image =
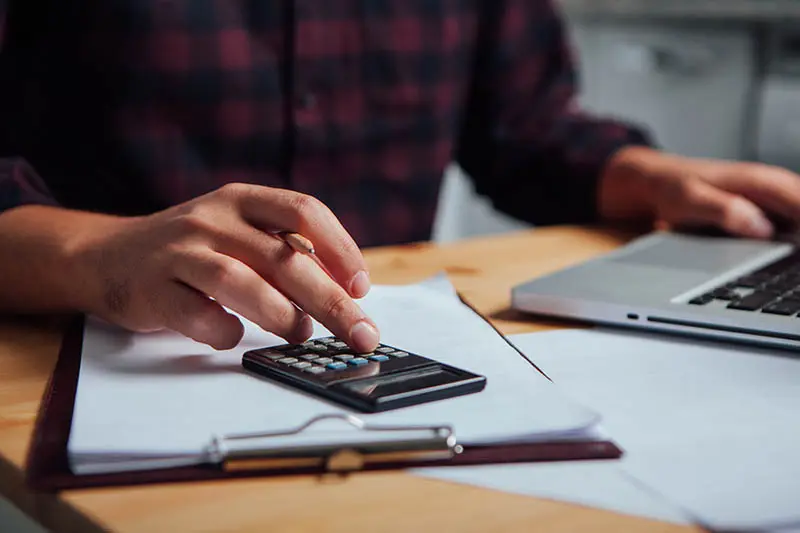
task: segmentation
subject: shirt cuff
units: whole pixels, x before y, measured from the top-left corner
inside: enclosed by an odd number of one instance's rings
[[[610,160],[622,149],[635,146],[657,148],[651,137],[644,131],[635,127],[614,123],[609,123],[603,126],[603,135],[594,139],[591,148],[585,151],[573,159],[570,171],[571,187],[570,196],[574,199],[573,208],[570,218],[577,223],[594,223],[599,221],[598,198],[600,181]]]

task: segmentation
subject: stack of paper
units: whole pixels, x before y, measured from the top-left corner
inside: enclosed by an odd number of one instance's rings
[[[220,352],[173,334],[131,334],[91,321],[86,328],[74,415],[68,450],[73,472],[80,474],[197,464],[209,460],[207,449],[213,437],[237,433],[292,430],[316,415],[345,412],[330,403],[247,373],[240,366],[243,351],[283,342],[247,322],[245,340],[234,350]],[[562,438],[584,439],[593,437],[598,414],[567,399],[479,316],[459,301],[447,285],[437,281],[431,285],[375,287],[361,305],[380,327],[383,342],[487,376],[487,387],[480,393],[364,417],[371,423],[402,425],[452,425],[461,444],[520,442]],[[314,436],[322,442],[331,437],[329,430]],[[329,334],[317,324],[315,336]]]

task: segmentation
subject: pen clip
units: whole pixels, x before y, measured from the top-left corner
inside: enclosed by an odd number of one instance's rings
[[[321,468],[329,472],[349,472],[359,470],[370,464],[416,462],[449,459],[464,450],[457,444],[455,434],[450,426],[421,426],[369,425],[359,418],[348,414],[328,414],[314,417],[297,428],[282,431],[214,436],[207,452],[208,459],[229,471],[243,470],[307,468]],[[315,441],[301,443],[290,443],[280,446],[267,442],[271,439],[277,439],[299,435],[309,428],[325,420],[340,420],[359,430],[383,434],[375,439],[363,439],[325,444]],[[384,437],[395,432],[399,438],[388,440]],[[237,447],[236,443],[250,443],[253,445]]]

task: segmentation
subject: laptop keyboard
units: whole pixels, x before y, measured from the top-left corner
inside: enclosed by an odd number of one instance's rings
[[[690,301],[691,305],[704,306],[716,301],[724,302],[727,308],[741,311],[758,312],[787,316],[795,316],[800,314],[800,249],[794,253],[711,291]]]

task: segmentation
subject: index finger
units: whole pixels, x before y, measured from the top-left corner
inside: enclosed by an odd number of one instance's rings
[[[354,298],[361,298],[369,292],[370,284],[366,264],[360,250],[353,239],[329,208],[311,196],[287,190],[253,186],[238,200],[242,215],[248,223],[262,230],[273,230],[297,232],[309,239],[314,244],[315,254],[335,281],[341,286]]]

